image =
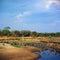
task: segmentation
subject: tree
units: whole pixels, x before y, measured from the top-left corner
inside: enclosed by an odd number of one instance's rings
[[[39,38],[40,37],[43,37],[44,35],[44,33],[38,33]]]
[[[38,35],[39,34],[35,31],[33,31],[32,34],[33,37],[37,37]]]
[[[0,37],[2,34],[1,29],[0,31]]]
[[[56,37],[60,37],[60,32],[56,32],[55,35]]]
[[[24,31],[21,31],[22,36],[31,36],[31,31],[27,30],[22,30]]]
[[[2,36],[11,36],[11,32],[8,30],[2,30],[1,33],[2,31]]]
[[[14,31],[12,31],[12,35],[15,36],[20,36],[20,31],[16,30]]]

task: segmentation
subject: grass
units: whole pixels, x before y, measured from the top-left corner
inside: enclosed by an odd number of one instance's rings
[[[25,46],[13,45],[12,46],[19,48],[25,48]]]
[[[24,46],[20,46],[19,43],[31,43],[31,42],[35,42],[35,43],[38,42],[39,43],[40,41],[49,41],[49,37],[38,37],[38,38],[33,38],[33,39],[30,39],[30,38],[27,39],[27,38],[22,40],[10,40],[8,39],[7,41],[4,37],[3,38],[1,37],[1,38],[4,39],[3,41],[6,41],[9,42],[9,45],[10,43],[14,43],[11,45],[14,46],[15,48],[8,48],[8,49],[6,49],[7,47],[5,46],[6,48],[3,49],[3,47],[0,47],[0,60],[34,60],[37,59],[39,57],[39,55],[33,53],[35,51],[44,51],[42,49],[36,48],[35,47],[31,47],[31,46],[30,47],[27,46],[25,48]],[[52,37],[52,38],[50,38],[51,39],[51,41],[55,42],[54,41],[58,41],[59,42],[60,41],[60,37]],[[58,47],[59,49],[60,45],[59,46],[57,45],[55,47]],[[48,43],[48,47],[50,44]],[[9,47],[10,45],[8,46]],[[12,38],[12,37],[11,38]],[[15,37],[14,38],[15,38]],[[19,37],[20,38],[20,37]],[[1,40],[2,41],[2,40]],[[54,45],[54,44],[53,44]],[[1,45],[0,45],[1,46]],[[41,56],[40,56],[41,57]]]
[[[30,39],[27,40],[26,38],[26,40],[21,40],[18,42],[23,43],[27,43],[32,42],[32,40],[28,40]]]
[[[0,40],[4,40],[11,41],[15,41],[19,40],[21,42],[25,42],[23,43],[30,42],[35,42],[46,41],[59,42],[60,42],[60,37],[9,37],[5,36],[1,37],[0,35]]]
[[[39,56],[39,55],[32,53],[35,51],[40,51],[40,49],[39,48],[31,47],[25,46],[27,47],[21,46],[19,46],[18,43],[20,41],[16,42],[15,40],[16,44],[17,45],[13,45],[13,46],[9,44],[2,45],[4,44],[2,42],[0,46],[3,46],[5,48],[0,47],[0,60],[36,60]],[[7,48],[9,47],[11,47],[12,48]],[[25,42],[27,41],[22,41]],[[13,41],[13,43],[14,43],[14,42]],[[13,48],[14,47],[16,48]],[[8,47],[7,47],[7,46],[8,46]]]

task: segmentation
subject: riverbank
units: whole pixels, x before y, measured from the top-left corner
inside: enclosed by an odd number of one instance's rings
[[[35,51],[41,51],[43,50],[35,47],[26,47],[24,48],[10,48],[4,49],[6,48],[0,49],[0,60],[35,60],[39,57],[40,57],[42,56],[32,53]]]
[[[33,52],[40,51],[40,52],[43,51],[43,49],[47,49],[48,47],[49,49],[52,48],[52,50],[57,50],[58,52],[60,52],[60,37],[7,37],[7,36],[0,37],[0,43],[2,43],[3,44],[3,46],[2,45],[0,45],[1,47],[0,47],[0,60],[36,60],[38,57],[41,57],[41,56],[39,56],[39,55],[35,54]],[[21,46],[22,48],[20,48]],[[44,48],[42,49],[42,48]],[[12,47],[13,46],[13,47]],[[33,46],[33,47],[32,47]]]

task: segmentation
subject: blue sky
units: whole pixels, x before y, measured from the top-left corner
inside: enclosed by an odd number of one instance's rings
[[[10,26],[11,28],[11,30],[28,30],[42,32],[60,32],[60,3],[59,5],[60,1],[60,0],[0,0],[0,29],[2,29],[6,26]]]

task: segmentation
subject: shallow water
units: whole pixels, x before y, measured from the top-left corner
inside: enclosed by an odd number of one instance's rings
[[[42,57],[36,60],[60,60],[60,54],[59,53],[48,50],[41,52],[35,52],[36,54],[40,54],[41,56]]]

